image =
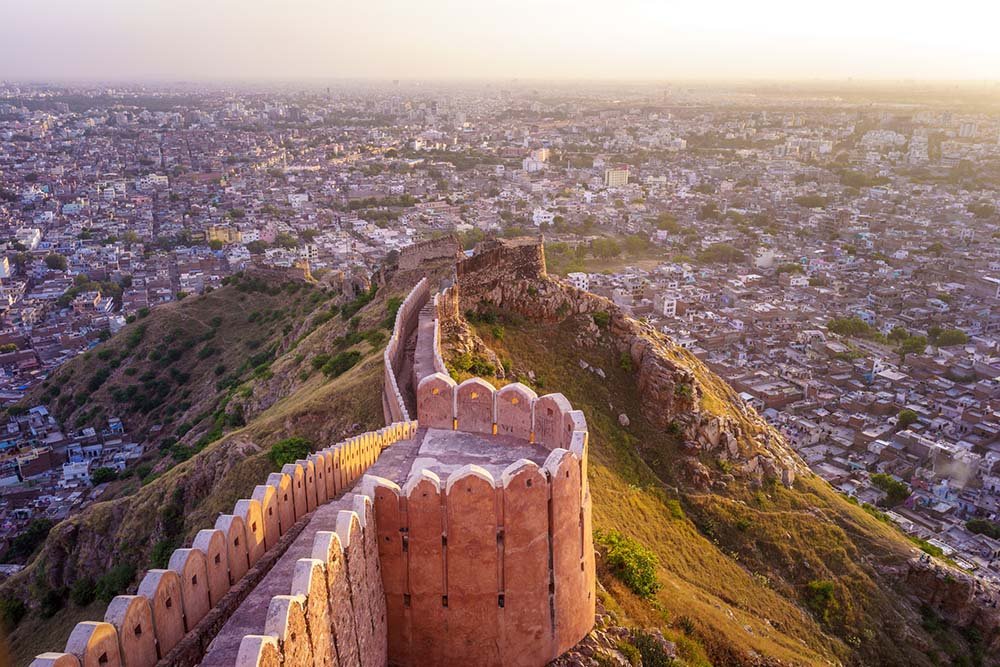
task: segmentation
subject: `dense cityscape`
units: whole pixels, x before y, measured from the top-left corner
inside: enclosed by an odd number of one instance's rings
[[[897,525],[931,552],[985,577],[1000,578],[1000,224],[996,184],[1000,168],[1000,116],[933,98],[898,104],[849,95],[775,87],[760,91],[702,86],[543,87],[515,83],[467,86],[402,83],[277,90],[23,85],[0,85],[0,317],[0,398],[8,408],[0,454],[0,540],[8,541],[38,519],[57,521],[101,497],[104,483],[141,467],[146,443],[129,436],[129,425],[112,416],[100,423],[58,423],[44,404],[25,408],[20,400],[61,366],[162,304],[217,289],[228,277],[255,267],[296,268],[336,290],[360,284],[391,253],[421,240],[454,233],[468,250],[487,237],[544,236],[550,273],[614,302],[673,338],[701,359],[784,434],[813,471],[875,514]]]

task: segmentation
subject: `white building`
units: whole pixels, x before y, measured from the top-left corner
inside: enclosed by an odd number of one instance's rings
[[[571,272],[566,275],[567,280],[572,286],[585,291],[589,291],[589,274],[582,272]]]
[[[540,226],[544,224],[551,225],[554,220],[555,214],[539,207],[536,207],[533,212],[532,217],[532,221],[535,226]]]

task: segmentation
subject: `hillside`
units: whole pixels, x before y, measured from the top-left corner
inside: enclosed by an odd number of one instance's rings
[[[471,373],[493,375],[497,386],[517,379],[539,392],[560,391],[586,415],[591,432],[591,482],[595,531],[621,534],[655,554],[658,592],[645,599],[634,594],[606,567],[599,570],[604,606],[624,626],[659,627],[677,644],[685,664],[810,664],[916,665],[996,663],[996,613],[974,609],[971,584],[956,571],[945,577],[926,576],[914,561],[919,552],[898,530],[840,496],[806,469],[777,434],[740,403],[734,392],[695,358],[659,334],[623,317],[613,304],[522,268],[522,250],[500,249],[492,267],[487,256],[458,276],[462,299],[446,329],[446,361],[460,378]],[[940,605],[948,596],[964,601],[964,605]]]
[[[284,282],[239,276],[212,293],[156,308],[89,353],[69,363],[24,403],[43,401],[68,427],[96,424],[110,414],[121,418],[137,442],[149,437],[150,449],[130,475],[111,484],[100,501],[53,527],[24,570],[0,585],[0,600],[21,600],[30,611],[9,636],[16,664],[24,664],[36,653],[62,644],[74,624],[88,613],[87,601],[98,595],[91,607],[104,609],[100,601],[133,587],[136,572],[163,564],[169,554],[241,497],[246,497],[273,466],[268,454],[273,444],[290,437],[303,437],[316,449],[351,433],[381,426],[381,353],[394,309],[415,279],[401,270],[387,279],[378,275],[372,289],[353,298],[303,282]]]
[[[316,449],[348,434],[381,425],[382,347],[398,301],[421,276],[456,279],[458,298],[439,309],[446,362],[458,381],[473,374],[490,377],[497,386],[518,380],[543,393],[559,390],[586,415],[590,433],[589,474],[599,560],[600,627],[621,626],[594,636],[626,657],[637,649],[617,635],[626,629],[662,631],[684,665],[892,665],[995,664],[1000,642],[998,615],[976,607],[970,580],[954,569],[943,575],[916,561],[916,546],[876,514],[853,505],[808,471],[783,440],[697,359],[652,329],[626,317],[611,303],[547,277],[542,249],[535,241],[484,246],[482,253],[457,265],[446,240],[396,264],[394,256],[358,296],[329,292],[311,284],[237,277],[220,290],[156,309],[60,372],[30,400],[43,400],[68,425],[94,424],[109,415],[120,416],[137,438],[149,438],[150,450],[133,474],[112,484],[100,501],[53,528],[24,571],[0,585],[0,600],[23,600],[31,610],[9,637],[16,665],[64,641],[75,622],[103,607],[99,599],[130,589],[137,572],[156,564],[251,489],[273,465],[267,454],[282,439],[301,436]],[[643,589],[627,578],[612,549],[625,542],[629,559],[648,552],[652,566]]]

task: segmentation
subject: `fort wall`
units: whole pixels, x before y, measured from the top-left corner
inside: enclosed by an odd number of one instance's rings
[[[420,310],[428,303],[430,296],[427,279],[423,277],[405,298],[397,312],[392,333],[384,351],[383,407],[387,423],[409,421],[410,417],[397,381],[405,353],[406,342],[418,326]]]
[[[414,435],[418,424],[407,421],[347,439],[268,475],[266,483],[255,488],[251,498],[236,501],[232,514],[219,515],[213,528],[200,530],[190,547],[175,550],[166,569],[151,569],[143,576],[135,595],[119,595],[108,605],[103,622],[78,622],[62,652],[39,655],[32,665],[125,665],[129,667],[197,664],[214,635],[304,526],[304,520],[318,505],[344,493],[378,457],[382,449]],[[369,637],[366,645],[378,649],[385,630],[371,629],[371,618],[382,613],[381,586],[373,527],[371,543],[366,546],[359,533],[355,536],[358,585],[369,587],[356,593],[364,601]],[[296,607],[297,602],[285,602],[282,628],[294,628],[309,609]],[[284,644],[264,641],[255,647],[264,662],[276,653],[283,656]],[[360,507],[364,527],[373,519],[370,504]]]

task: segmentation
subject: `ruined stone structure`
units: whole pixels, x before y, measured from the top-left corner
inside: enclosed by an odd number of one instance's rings
[[[191,547],[175,550],[167,569],[147,571],[135,595],[114,598],[102,622],[78,623],[62,652],[39,655],[33,665],[146,667],[152,665],[309,665],[382,667],[388,665],[544,665],[584,638],[594,623],[596,577],[586,468],[588,440],[586,420],[560,393],[541,396],[517,383],[497,390],[479,377],[457,383],[449,376],[440,353],[441,330],[438,312],[456,301],[455,287],[431,298],[427,280],[421,280],[402,303],[385,354],[383,405],[390,426],[354,437],[282,468],[195,538]],[[408,398],[400,385],[416,387]],[[407,402],[416,407],[413,421]]]

